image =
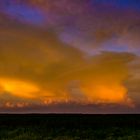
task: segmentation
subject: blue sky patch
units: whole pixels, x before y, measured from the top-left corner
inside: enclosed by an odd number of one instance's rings
[[[42,24],[44,21],[44,17],[43,12],[42,12],[38,9],[33,7],[27,6],[29,5],[14,4],[7,4],[9,5],[4,5],[2,10],[7,14],[10,16],[12,16],[23,22],[27,22],[33,24],[37,24],[35,25]]]

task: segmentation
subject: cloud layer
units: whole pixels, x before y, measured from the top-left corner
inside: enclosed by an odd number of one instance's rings
[[[104,106],[112,111],[110,108],[114,104],[116,109],[118,105],[118,111],[128,109],[137,108],[140,99],[139,92],[140,91],[139,84],[140,79],[139,70],[140,62],[139,64],[140,43],[139,39],[140,33],[140,19],[139,15],[140,11],[137,8],[140,4],[135,1],[130,6],[129,2],[123,3],[115,2],[109,3],[104,0],[99,2],[90,0],[86,2],[84,0],[80,1],[59,0],[35,1],[18,1],[12,2],[8,1],[0,1],[0,75],[0,107],[4,110],[9,109],[28,108],[26,111],[30,108],[43,108],[49,106],[55,107],[57,112],[61,111],[61,105],[66,106],[70,111],[74,104],[82,111],[81,107],[85,106],[90,109],[91,107],[99,109]],[[94,112],[93,110],[89,112]]]

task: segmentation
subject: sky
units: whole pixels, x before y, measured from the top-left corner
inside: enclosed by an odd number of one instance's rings
[[[85,113],[91,113],[95,114],[102,113],[140,113],[140,0],[13,0],[1,0],[0,3],[0,113]]]

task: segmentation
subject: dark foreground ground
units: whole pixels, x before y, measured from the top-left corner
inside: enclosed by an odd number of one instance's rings
[[[49,114],[45,115],[33,114],[28,115],[30,114],[26,115],[0,115],[0,140],[140,140],[140,115],[79,115],[58,114]]]

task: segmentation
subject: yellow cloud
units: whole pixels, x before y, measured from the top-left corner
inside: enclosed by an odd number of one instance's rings
[[[36,94],[34,94],[40,91],[39,87],[35,85],[24,81],[13,79],[4,78],[0,78],[0,86],[2,90],[3,88],[3,92],[7,92],[13,94],[15,96],[23,98],[35,98]]]

